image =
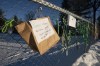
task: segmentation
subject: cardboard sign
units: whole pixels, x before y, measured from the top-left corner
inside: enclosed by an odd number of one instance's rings
[[[76,18],[72,17],[74,16],[69,15],[68,18],[68,25],[72,27],[76,28]]]
[[[27,43],[32,49],[37,51],[40,52],[41,55],[45,53],[46,52],[57,43],[60,39],[57,33],[53,27],[52,25],[49,17],[46,17],[42,18],[37,18],[39,19],[29,21],[30,25],[26,22],[20,24],[16,26],[16,28],[18,32],[21,36]]]
[[[32,30],[35,36],[38,43],[38,44],[42,41],[47,39],[51,36],[54,35],[55,32],[54,31],[51,25],[48,20],[48,18],[44,18],[44,19],[35,20],[29,21],[32,27]]]

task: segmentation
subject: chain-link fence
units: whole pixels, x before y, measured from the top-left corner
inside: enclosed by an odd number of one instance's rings
[[[62,51],[63,46],[62,45],[62,40],[59,41],[57,45],[52,48],[47,52],[43,55],[41,55],[37,52],[34,51],[30,49],[26,43],[20,36],[18,33],[12,33],[10,34],[9,32],[3,33],[1,31],[0,36],[0,53],[1,51],[0,56],[0,65],[3,66],[72,66],[72,65],[76,60],[76,59],[84,53],[85,48],[86,44],[84,44],[84,39],[82,35],[76,35],[76,34],[71,36],[70,41],[70,45],[66,48],[68,48],[68,50]],[[45,7],[41,6],[45,9],[51,10],[52,12],[49,11],[45,11],[47,12],[50,13],[45,16],[50,16],[52,21],[54,22],[56,19],[60,19],[59,18],[58,16],[60,15],[55,15],[57,14],[53,13],[54,12],[58,12],[56,13],[58,14],[59,12],[56,11],[48,8],[49,7]],[[88,48],[94,41],[93,42],[93,37],[89,36],[88,39],[89,44],[87,48],[88,50]],[[78,19],[79,22],[84,22],[84,20],[87,24],[89,21],[82,18],[76,15]],[[15,7],[19,5],[17,4],[21,4],[24,2],[19,0],[15,5],[11,7],[11,9],[15,8]],[[22,10],[27,9],[27,5],[28,6],[31,4],[26,4],[22,9]],[[68,12],[63,9],[60,10],[66,13]],[[7,3],[7,1],[3,1],[2,3]],[[76,16],[75,15],[71,13],[72,16]],[[19,10],[18,12],[15,14],[18,14]],[[53,23],[54,25],[57,23]],[[30,12],[32,10],[31,8]],[[76,29],[75,31],[77,31]],[[61,38],[63,38],[62,36]]]
[[[6,34],[0,33],[0,53],[1,51],[0,58],[0,65],[15,66],[29,66],[27,65],[32,66],[48,66],[46,65],[51,66],[63,66],[61,65],[65,66],[68,65],[66,66],[71,66],[72,63],[75,62],[75,61],[78,57],[84,53],[84,46],[85,46],[84,44],[79,46],[80,47],[75,46],[77,47],[72,46],[69,50],[69,54],[67,57],[66,52],[67,51],[62,52],[61,49],[62,49],[61,42],[60,42],[46,53],[44,55],[40,55],[40,54],[31,50],[23,40],[18,34]],[[81,40],[83,40],[82,37],[78,37],[78,39],[74,37],[73,37],[71,41],[72,41],[72,45],[73,43],[74,45],[77,40],[80,41],[81,45],[83,41]],[[90,42],[92,43],[91,40]]]

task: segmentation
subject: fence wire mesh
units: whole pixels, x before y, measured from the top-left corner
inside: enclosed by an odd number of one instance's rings
[[[84,53],[84,48],[85,46],[82,36],[72,36],[70,46],[67,48],[69,48],[68,52],[69,50],[69,54],[70,55],[66,56],[66,51],[62,51],[62,46],[61,39],[56,45],[43,55],[41,55],[37,52],[31,50],[26,43],[20,36],[19,34],[15,33],[10,34],[8,33],[2,33],[1,31],[0,36],[0,53],[1,51],[0,56],[0,65],[3,66],[72,66],[72,62],[73,64],[77,58]],[[49,14],[42,13],[46,15],[46,16],[50,16],[52,21],[53,21],[54,23],[52,24],[54,24],[56,23],[54,21],[57,19],[59,19],[58,15],[54,13],[52,13],[57,11],[55,11],[54,10],[47,8],[49,7],[45,7],[41,6],[45,9],[47,9],[53,11],[53,12],[47,11],[48,10],[43,10],[44,12],[48,12]],[[13,4],[15,5],[11,7],[12,10],[18,6],[20,7],[20,4],[24,3],[23,2],[23,0],[18,0],[16,4]],[[22,9],[24,11],[28,8],[30,4],[25,4],[25,5]],[[90,37],[89,38],[89,44],[91,44],[94,42],[90,40],[94,40]],[[6,4],[10,1],[5,1],[3,0],[2,4]],[[18,14],[21,10],[21,9],[19,10],[14,14]],[[78,45],[76,42],[77,40],[79,43]],[[29,9],[30,11],[33,9]],[[57,12],[57,13],[61,13],[59,12]]]
[[[72,63],[75,62],[75,61],[78,57],[84,53],[84,44],[79,46],[79,48],[78,50],[76,46],[75,48],[75,46],[69,49],[69,54],[70,55],[66,56],[66,51],[62,52],[61,49],[62,49],[61,42],[60,42],[46,53],[43,55],[38,54],[40,53],[35,52],[30,49],[22,38],[17,34],[6,34],[8,33],[4,34],[0,33],[0,53],[1,51],[0,56],[0,65],[15,66],[29,66],[27,65],[32,66],[48,66],[46,65],[51,66],[63,66],[61,65],[65,66],[68,65],[66,66],[71,66]],[[83,39],[80,37],[78,37],[78,38],[78,41],[79,39],[81,44]],[[74,38],[72,39],[73,43],[71,44],[75,43],[75,42],[77,39]]]

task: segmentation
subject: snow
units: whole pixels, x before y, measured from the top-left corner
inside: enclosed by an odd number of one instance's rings
[[[66,54],[65,50],[63,53],[61,50],[62,46],[61,48],[61,42],[60,42],[55,46],[52,48],[47,52],[43,55],[41,55],[37,52],[34,51],[30,49],[23,39],[17,34],[10,34],[12,35],[6,34],[2,34],[1,32],[0,37],[0,66],[72,66],[72,65],[76,60],[79,57],[84,53],[84,47],[83,43],[81,46],[80,44],[79,50],[75,47],[69,49],[69,53],[67,57]],[[74,40],[70,43],[75,43],[76,39],[74,36],[72,40]],[[82,40],[80,36],[78,40],[81,42],[79,43],[82,43]]]
[[[77,59],[77,61],[72,65],[75,66],[82,66],[80,65],[84,64],[84,66],[100,66],[100,42],[99,41],[97,42],[93,45],[91,46],[87,53],[85,53],[81,56],[79,56],[81,57]]]

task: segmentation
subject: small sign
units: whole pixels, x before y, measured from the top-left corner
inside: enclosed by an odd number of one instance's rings
[[[48,18],[43,18],[45,19],[33,20],[29,21],[32,27],[32,28],[34,35],[35,36],[38,43],[38,44],[44,40],[48,39],[49,37],[55,34],[55,33],[52,27],[49,22]]]
[[[68,20],[68,25],[75,28],[76,26],[76,18],[72,17],[74,16],[69,15]]]

